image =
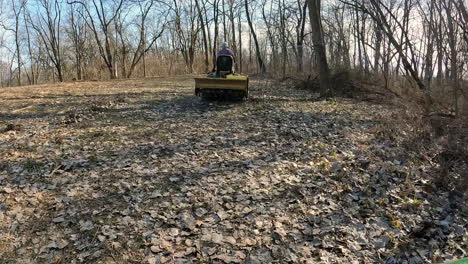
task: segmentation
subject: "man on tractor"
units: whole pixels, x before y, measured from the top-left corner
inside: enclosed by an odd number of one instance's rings
[[[224,98],[222,97],[242,99],[248,98],[249,80],[248,76],[234,73],[234,53],[228,47],[228,43],[224,42],[220,44],[221,48],[218,52],[217,51],[215,64],[212,72],[208,73],[206,77],[199,78],[195,78],[195,95],[205,98]]]
[[[234,58],[234,54],[232,50],[228,48],[228,43],[226,42],[222,42],[220,46],[221,46],[221,49],[217,52],[216,57],[216,61],[213,69],[211,73],[208,74],[209,77],[221,78],[225,78],[227,74],[232,74],[233,72],[233,68],[235,59]]]
[[[221,45],[221,51],[220,49],[217,53],[217,57],[222,56],[231,56],[234,60],[234,54],[232,50],[228,48],[228,43],[226,42],[222,42]]]

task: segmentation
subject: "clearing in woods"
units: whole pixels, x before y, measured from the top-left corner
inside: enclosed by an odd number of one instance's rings
[[[398,144],[385,138],[385,125],[381,115],[395,111],[390,107],[351,100],[313,101],[310,93],[263,80],[253,80],[251,90],[252,98],[245,102],[207,102],[193,96],[193,81],[190,76],[107,82],[83,82],[1,89],[0,94],[0,245],[0,263],[260,263],[315,263],[438,262],[464,256],[467,250],[467,221],[443,191],[427,193],[425,173],[429,162],[416,159]]]

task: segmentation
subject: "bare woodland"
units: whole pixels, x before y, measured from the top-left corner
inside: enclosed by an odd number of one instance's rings
[[[462,0],[426,1],[419,0],[403,1],[306,1],[302,0],[252,1],[219,0],[207,1],[170,1],[164,0],[130,1],[120,0],[105,2],[99,0],[81,1],[40,0],[34,1],[3,0],[1,8],[2,60],[0,69],[2,86],[10,86],[78,80],[95,80],[170,75],[199,72],[205,72],[213,67],[213,57],[221,41],[228,41],[238,57],[237,70],[250,73],[267,72],[282,78],[293,75],[317,72],[326,80],[335,72],[348,71],[375,75],[382,79],[386,87],[392,89],[404,82],[407,89],[418,88],[429,103],[433,97],[450,94],[450,107],[458,113],[466,93],[467,59],[467,4]],[[324,91],[331,89],[325,80],[321,85]]]
[[[445,263],[468,256],[468,2],[464,0],[0,0],[0,263],[410,263]],[[250,76],[250,99],[240,102],[205,101],[194,96],[193,77],[213,71],[220,43],[226,41],[236,56],[235,71]]]

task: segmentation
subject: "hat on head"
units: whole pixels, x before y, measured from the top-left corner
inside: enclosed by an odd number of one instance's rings
[[[221,45],[222,48],[227,48],[228,47],[228,43],[226,42],[222,42]]]

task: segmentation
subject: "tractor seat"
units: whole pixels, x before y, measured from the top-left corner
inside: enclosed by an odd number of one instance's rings
[[[224,78],[226,77],[226,75],[234,73],[233,72],[233,65],[234,61],[232,56],[226,55],[222,55],[217,57],[216,68],[216,76]]]

